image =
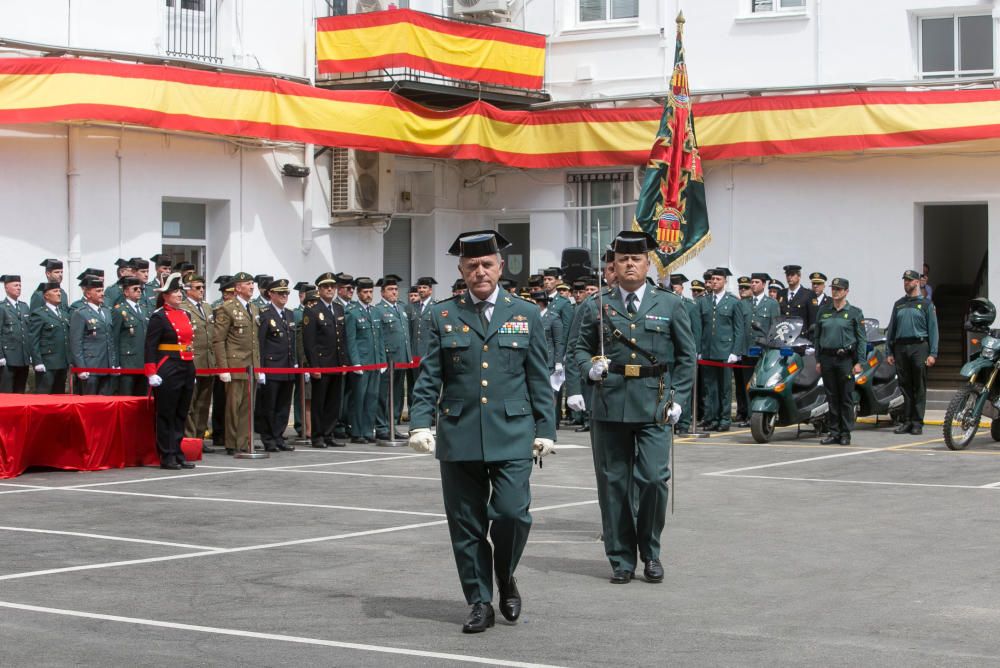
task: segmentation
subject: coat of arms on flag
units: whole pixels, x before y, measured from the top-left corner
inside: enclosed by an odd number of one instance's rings
[[[661,280],[699,253],[711,239],[705,198],[704,179],[695,135],[688,79],[683,50],[683,15],[678,15],[674,68],[658,132],[650,153],[632,227],[649,233],[657,239],[659,249],[652,254]]]

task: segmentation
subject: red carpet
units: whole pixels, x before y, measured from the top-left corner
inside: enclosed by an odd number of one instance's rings
[[[0,394],[0,478],[11,478],[19,475],[32,465],[59,469],[88,471],[158,464],[155,443],[155,412],[152,400],[142,397],[84,397],[65,395],[22,395]]]

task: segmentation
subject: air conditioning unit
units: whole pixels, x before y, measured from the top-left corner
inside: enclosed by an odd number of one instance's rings
[[[507,0],[453,0],[453,13],[458,16],[502,12],[506,12],[508,8],[508,4]]]
[[[395,188],[393,173],[393,156],[389,154],[342,148],[332,148],[331,180],[331,216],[335,219],[359,219],[388,218],[394,212]]]
[[[354,14],[366,13],[384,10],[389,1],[390,0],[349,0],[348,4],[349,12],[347,13]]]

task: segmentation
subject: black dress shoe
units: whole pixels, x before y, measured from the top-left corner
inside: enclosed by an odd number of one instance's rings
[[[900,434],[911,433],[912,425],[908,422],[900,425],[893,430],[893,434]]]
[[[177,463],[182,469],[193,469],[196,467],[195,464],[187,461],[182,461]]]
[[[840,436],[832,433],[831,434],[819,441],[821,445],[839,444],[840,440]]]
[[[506,582],[498,578],[498,589],[500,601],[499,606],[500,611],[504,618],[512,622],[516,621],[519,617],[521,610],[521,598],[516,583],[516,579],[512,577],[509,581]]]
[[[267,445],[263,448],[265,452],[278,452],[279,450],[277,446],[273,445]]]
[[[687,427],[675,427],[674,432],[675,436],[684,436],[689,434],[690,432]]]
[[[576,428],[574,431],[578,433],[585,433],[590,431],[591,430],[590,425],[583,425],[581,426]]]
[[[736,423],[737,428],[747,428],[751,426],[749,421],[747,420],[741,420]]]
[[[331,440],[325,442],[325,447],[346,447],[346,441],[341,441]]]
[[[703,427],[705,431],[719,431],[719,424],[716,422],[709,422],[705,423]]]
[[[475,603],[467,619],[462,628],[462,633],[480,633],[495,625],[495,614],[491,603]]]
[[[283,451],[294,451],[295,449],[294,445],[292,445],[285,443],[279,443],[277,446],[278,450]]]
[[[320,441],[316,441],[311,444],[311,447],[320,449],[329,447],[326,443]]]
[[[730,429],[730,424],[726,423],[720,423],[716,430],[716,431],[721,432],[728,432]]]
[[[396,432],[394,435],[394,439],[397,440],[407,440],[409,436],[400,432]]]
[[[659,583],[663,581],[664,577],[664,570],[659,559],[651,559],[645,562],[644,573],[644,577],[647,582],[654,583]]]
[[[622,569],[615,569],[609,581],[613,584],[626,584],[630,582],[633,577],[633,571]]]
[[[368,442],[366,438],[360,437],[352,437],[349,441],[353,444],[364,444]]]
[[[923,430],[921,424],[913,424],[911,427],[910,433],[914,435],[921,435]]]
[[[851,445],[851,437],[849,436],[841,436],[839,442],[840,445]]]
[[[384,433],[377,433],[375,436],[376,440],[391,440],[388,433]]]
[[[226,455],[233,456],[235,455],[236,451],[234,448],[226,448],[225,451]]]
[[[163,462],[159,465],[161,469],[174,470],[181,470],[181,465],[172,461],[167,462]]]

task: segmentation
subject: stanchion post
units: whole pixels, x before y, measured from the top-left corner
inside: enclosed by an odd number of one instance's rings
[[[299,375],[302,424],[303,434],[300,440],[303,442],[309,442],[311,438],[311,420],[307,413],[306,392],[306,383],[305,379],[308,372]],[[305,428],[308,424],[310,427],[309,431]]]
[[[692,392],[692,423],[690,432],[685,437],[700,438],[710,438],[710,433],[699,431],[698,424],[699,415],[698,414],[698,394],[700,370],[700,365],[698,360],[696,360]]]
[[[398,440],[395,438],[396,428],[394,413],[394,377],[395,363],[387,355],[388,393],[388,399],[387,403],[388,411],[388,416],[389,434],[387,439],[378,439],[375,445],[383,447],[400,447],[406,445],[407,441]]]
[[[270,454],[266,452],[254,452],[254,419],[256,374],[253,365],[246,367],[248,385],[249,417],[248,415],[249,428],[249,452],[238,451],[234,458],[241,459],[260,459],[269,458]]]

